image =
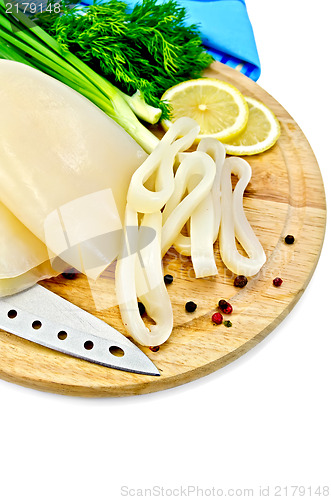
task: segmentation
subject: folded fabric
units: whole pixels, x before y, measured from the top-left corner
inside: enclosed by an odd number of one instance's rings
[[[177,0],[179,4],[185,8],[187,13],[186,24],[197,24],[200,30],[203,43],[207,51],[217,60],[234,68],[239,70],[247,76],[256,81],[259,77],[261,72],[260,63],[255,41],[253,30],[249,19],[246,7],[245,0]],[[126,3],[132,8],[137,2],[136,0],[128,0]],[[80,5],[88,5],[93,3],[93,0],[83,0]],[[168,0],[159,0],[160,3]]]
[[[198,24],[201,32],[203,43],[208,51],[217,60],[239,70],[247,76],[256,81],[259,77],[261,72],[259,59],[252,27],[248,15],[244,0],[180,0],[180,4],[186,8],[188,15],[187,22]]]

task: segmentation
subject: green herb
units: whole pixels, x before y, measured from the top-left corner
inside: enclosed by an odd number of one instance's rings
[[[65,6],[62,16],[41,14],[36,21],[47,31],[54,36],[62,47],[73,52],[91,67],[125,92],[130,94],[139,90],[143,95],[147,103],[162,109],[164,117],[168,116],[168,109],[165,102],[160,102],[161,95],[170,87],[186,80],[200,77],[203,70],[212,62],[212,58],[203,48],[197,25],[185,26],[186,11],[173,0],[158,5],[155,0],[144,0],[130,12],[126,3],[120,0],[110,0],[105,3],[91,5],[87,7],[71,9]]]
[[[126,130],[147,152],[151,152],[158,143],[158,139],[138,120],[135,114],[151,123],[155,123],[160,118],[161,110],[153,108],[144,102],[141,95],[137,95],[133,98],[123,93],[108,81],[94,71],[76,56],[59,45],[57,41],[19,11],[14,15],[7,13],[4,0],[0,0],[0,58],[17,61],[29,65],[54,77],[76,90],[92,101]]]

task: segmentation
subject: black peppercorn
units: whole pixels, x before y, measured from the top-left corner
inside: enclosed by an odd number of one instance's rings
[[[77,270],[73,268],[72,269],[68,269],[66,272],[62,273],[62,276],[66,279],[72,280],[76,278],[78,274]]]
[[[234,281],[234,286],[242,288],[247,285],[248,281],[246,277],[244,275],[240,275],[236,277]]]
[[[145,314],[146,310],[144,304],[142,302],[138,302],[138,306],[140,314],[142,317]]]
[[[167,285],[171,284],[173,281],[173,276],[169,274],[166,274],[164,277],[164,283]]]
[[[160,348],[159,346],[150,346],[149,349],[153,352],[158,352]]]
[[[218,304],[220,308],[221,309],[222,309],[228,305],[228,302],[226,300],[222,299],[220,300],[219,300]]]
[[[187,312],[194,312],[196,310],[197,306],[193,301],[190,301],[186,303],[185,308]]]
[[[288,244],[293,244],[295,240],[294,236],[292,235],[287,235],[285,238],[285,243]]]

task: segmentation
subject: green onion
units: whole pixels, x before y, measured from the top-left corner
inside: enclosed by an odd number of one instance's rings
[[[155,148],[159,141],[138,119],[137,116],[151,123],[157,123],[162,111],[146,104],[141,96],[135,95],[131,97],[122,92],[104,78],[95,72],[76,56],[59,45],[56,40],[39,27],[29,18],[19,11],[15,15],[6,13],[5,1],[0,0],[0,58],[11,60],[26,64],[44,72],[76,90],[93,102],[127,131],[145,151],[149,153]]]

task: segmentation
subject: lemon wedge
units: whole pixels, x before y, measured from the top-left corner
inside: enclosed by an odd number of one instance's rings
[[[247,125],[244,131],[231,140],[222,141],[228,154],[240,156],[247,155],[251,155],[263,152],[272,147],[276,142],[280,134],[280,125],[278,120],[272,111],[262,103],[251,97],[246,97],[249,109],[249,115]]]
[[[232,85],[221,80],[209,78],[202,78],[183,82],[172,87],[163,94],[162,99],[169,103],[171,108],[171,116],[170,120],[163,120],[162,125],[167,131],[171,123],[184,116],[194,119],[200,126],[200,133],[197,138],[198,141],[204,137],[213,137],[223,142],[230,141],[244,130],[248,121],[248,106],[245,99],[239,90]]]

